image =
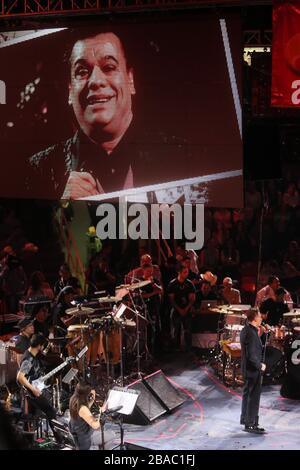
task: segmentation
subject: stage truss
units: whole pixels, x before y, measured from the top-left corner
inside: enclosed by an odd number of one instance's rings
[[[246,4],[250,4],[250,1],[234,0],[144,0],[0,0],[0,18],[17,17],[21,17],[49,15],[85,13],[101,13],[127,11],[132,11],[154,9],[187,8],[193,6],[211,7],[226,6],[241,6]],[[262,0],[252,0],[252,4],[269,4],[273,2]]]

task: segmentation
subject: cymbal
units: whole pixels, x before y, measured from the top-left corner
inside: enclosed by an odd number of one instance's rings
[[[291,318],[293,317],[300,316],[300,309],[294,309],[294,311],[291,311],[283,314],[284,317],[291,317]]]
[[[139,289],[148,285],[152,283],[152,281],[148,280],[143,280],[145,281],[141,281],[131,284],[129,288],[131,290]]]
[[[125,289],[130,290],[140,289],[141,288],[152,283],[152,281],[148,280],[143,280],[138,282],[130,284],[124,284],[117,287],[116,289],[119,290]]]
[[[78,316],[83,315],[87,315],[91,314],[95,312],[95,309],[93,309],[88,307],[84,307],[78,308],[80,307],[76,307],[68,309],[66,311],[67,316],[68,315],[73,315]]]
[[[211,312],[222,314],[222,315],[229,314],[228,309],[225,309],[221,307],[212,307],[208,309]]]
[[[88,325],[82,324],[84,325],[76,324],[74,325],[70,325],[68,328],[68,332],[76,331],[84,329],[88,329],[89,328]]]
[[[115,303],[119,301],[120,299],[114,296],[106,296],[108,297],[104,297],[98,298],[98,302],[101,303]]]

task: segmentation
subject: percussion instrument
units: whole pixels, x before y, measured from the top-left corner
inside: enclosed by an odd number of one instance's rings
[[[294,309],[291,311],[283,314],[284,319],[285,318],[289,318],[300,317],[300,309]]]
[[[88,344],[89,338],[89,329],[88,325],[82,325],[78,324],[76,325],[70,325],[68,328],[67,337],[69,341],[66,347],[68,352],[68,356],[76,356],[83,347]],[[81,362],[79,360],[79,368],[83,367],[82,366],[82,359]]]
[[[100,332],[100,337],[99,356],[105,363],[109,362],[109,363],[114,365],[120,363],[120,343],[121,339],[120,332],[118,328],[114,328],[108,333]]]
[[[238,342],[231,342],[231,340],[224,340],[226,341],[221,341],[221,344],[223,351],[224,352],[233,358],[240,358],[241,356],[241,344]]]
[[[271,327],[269,340],[268,342],[269,346],[279,350],[283,352],[284,351],[285,341],[287,336],[287,332],[285,326],[274,326],[276,327]]]
[[[87,307],[81,307],[77,306],[79,307],[74,307],[66,310],[66,314],[69,315],[78,316],[82,315],[83,316],[87,316],[95,312],[95,310],[91,308]]]
[[[71,337],[72,339],[74,331],[76,334],[81,333],[85,330],[88,330],[88,325],[82,324],[74,324],[76,325],[71,325],[69,326],[67,331],[68,331],[67,337]]]
[[[244,325],[247,317],[244,314],[240,313],[239,314],[237,313],[231,314],[233,313],[227,313],[224,319],[225,320],[225,324],[230,325],[235,325],[239,324],[240,325]]]
[[[251,305],[237,304],[235,305],[231,305],[227,306],[228,310],[231,312],[237,313],[240,312],[245,312],[250,310],[251,309]]]
[[[293,328],[293,332],[295,337],[297,338],[300,337],[300,326],[297,326]]]
[[[106,296],[108,297],[104,297],[98,298],[98,301],[100,304],[105,303],[116,303],[120,301],[121,300],[117,297],[111,296]]]
[[[239,342],[240,338],[240,334],[242,329],[243,329],[243,325],[237,324],[230,324],[228,325],[226,324],[223,331],[222,335],[222,339],[230,340],[232,342]]]

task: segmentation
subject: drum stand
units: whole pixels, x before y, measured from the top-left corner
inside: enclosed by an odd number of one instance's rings
[[[136,373],[139,379],[142,378],[141,365],[140,343],[140,337],[139,318],[141,318],[148,323],[149,321],[144,316],[139,313],[133,299],[133,297],[130,291],[129,290],[129,295],[131,302],[133,306],[133,309],[127,306],[127,308],[135,314],[136,324],[137,337],[133,348],[134,351],[136,347],[137,353],[137,373]],[[145,345],[146,355],[149,354],[147,346],[147,342]],[[147,333],[146,336],[145,340],[147,340]]]

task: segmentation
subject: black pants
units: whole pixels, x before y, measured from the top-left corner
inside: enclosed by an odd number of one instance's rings
[[[185,351],[190,352],[192,345],[192,335],[191,331],[192,321],[192,315],[190,312],[185,316],[181,316],[174,308],[171,313],[172,331],[172,337],[179,349],[181,345],[181,328],[183,329],[185,346]]]
[[[241,420],[248,426],[258,425],[259,413],[259,407],[261,391],[261,373],[259,372],[253,377],[249,378],[245,378],[245,381],[243,391],[242,401]]]
[[[57,432],[56,432],[54,427],[54,423],[52,423],[52,420],[56,418],[56,412],[55,410],[48,399],[43,395],[39,396],[41,397],[28,397],[29,402],[34,408],[39,410],[43,412],[46,416],[50,427],[57,442],[60,443],[61,439]]]
[[[48,400],[45,396],[41,395],[40,397],[33,397],[35,398],[30,397],[29,400],[30,404],[35,408],[40,410],[47,416],[48,420],[55,419],[56,415],[56,412]]]

